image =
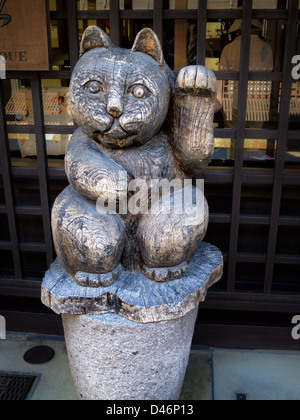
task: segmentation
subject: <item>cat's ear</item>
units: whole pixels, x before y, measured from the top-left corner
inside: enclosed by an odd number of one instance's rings
[[[146,28],[139,32],[136,38],[133,46],[131,51],[137,52],[141,52],[151,56],[154,60],[158,62],[161,67],[165,64],[163,52],[161,45],[159,40],[156,34],[149,28]]]
[[[91,49],[100,48],[108,48],[106,49],[113,47],[113,43],[107,35],[103,30],[96,26],[89,26],[84,32],[81,43],[80,52],[80,56],[81,56]]]

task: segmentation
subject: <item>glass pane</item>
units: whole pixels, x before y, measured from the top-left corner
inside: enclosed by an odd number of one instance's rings
[[[217,38],[220,37],[220,42],[216,41],[214,44],[216,53],[220,52],[220,63],[219,69],[222,71],[239,71],[240,69],[242,32],[242,24],[241,20],[229,21],[222,21],[220,25],[216,23],[208,25],[209,34]],[[274,38],[277,27],[275,21],[265,21],[253,20],[252,25],[250,61],[249,70],[253,71],[274,72],[274,52],[277,46]],[[216,49],[220,46],[220,51]]]
[[[19,236],[21,244],[22,243],[35,242],[40,243],[44,243],[45,239],[44,238],[43,221],[42,216],[22,215],[18,215],[16,216],[19,232]]]
[[[243,215],[253,215],[270,216],[271,214],[272,207],[273,189],[273,185],[259,185],[255,184],[251,185],[245,183],[242,187],[241,205],[240,212]]]
[[[153,0],[120,0],[120,9],[123,10],[149,10],[153,9]]]
[[[141,20],[137,19],[133,20],[129,19],[123,19],[121,22],[121,35],[122,33],[121,42],[121,47],[124,48],[131,49],[138,33],[143,29],[147,27],[153,29],[153,22],[154,21],[145,19]]]
[[[11,154],[11,162],[13,166],[38,166],[37,159],[36,138],[35,134],[20,133],[16,134],[9,134],[9,143]]]
[[[198,1],[196,0],[170,0],[169,3],[169,9],[197,9],[198,7]]]
[[[57,1],[55,0],[49,0],[49,10],[52,11],[56,11],[57,9]]]
[[[269,225],[255,225],[241,224],[239,228],[239,237],[238,252],[249,254],[266,254],[268,249]]]
[[[300,226],[279,226],[278,232],[278,236],[276,253],[286,255],[300,255]]]
[[[253,292],[257,291],[258,292],[262,292],[264,288],[265,270],[265,264],[255,263],[238,263],[236,269],[236,274],[235,289],[238,291],[242,291],[244,292],[249,291]]]
[[[234,160],[235,150],[235,139],[225,138],[215,138],[215,150],[212,159],[212,165],[216,166],[217,165],[227,165],[225,164],[230,162],[228,161],[232,161]]]
[[[206,32],[207,44],[206,65],[213,70],[230,71],[239,71],[240,67],[241,36],[242,30],[242,20],[223,19],[219,21],[209,21],[207,24],[207,34]],[[283,42],[285,30],[284,21],[280,20],[256,20],[252,21],[251,49],[250,62],[250,71],[264,71],[268,72],[281,71],[281,65],[283,57]]]
[[[10,251],[1,250],[0,255],[0,277],[4,277],[5,278],[10,277],[14,277],[15,275],[14,264],[12,252]]]
[[[61,20],[56,21],[52,20],[50,24],[51,35],[52,61],[52,70],[69,70],[70,66],[69,50],[68,41],[67,37],[65,35],[68,30],[67,25],[67,21]]]
[[[220,249],[223,251],[221,252],[227,253],[229,250],[230,227],[230,224],[221,224],[209,223],[208,232],[207,230],[206,240],[210,243],[212,243]]]
[[[294,82],[292,86],[292,90],[290,106],[289,125],[289,130],[298,131],[300,128],[300,82]],[[288,139],[287,144],[285,158],[287,168],[295,168],[299,169],[300,161],[300,131],[299,131],[299,135],[294,136],[292,139]]]
[[[277,129],[278,125],[279,111],[279,100],[280,90],[278,82],[273,82],[258,81],[252,82],[252,81],[248,83],[247,109],[246,114],[246,128],[251,129]]]
[[[299,169],[300,161],[300,134],[298,140],[288,140],[287,144],[286,153],[286,157],[285,159],[287,168],[292,167],[296,165],[297,169]]]
[[[62,20],[50,20],[50,32],[51,52],[52,70],[70,70],[70,64],[68,38],[66,35],[68,32],[68,24],[67,20],[60,19]],[[65,2],[54,0],[50,0],[49,4],[50,8],[50,11],[65,11]]]
[[[238,81],[227,80],[223,80],[218,82],[218,103],[219,115],[216,115],[215,123],[218,123],[218,127],[221,127],[235,129],[237,124],[238,95],[239,83]]]
[[[6,214],[0,214],[0,224],[1,228],[0,237],[0,241],[6,241],[10,242],[10,234],[9,227],[8,218]]]
[[[253,9],[277,9],[277,6],[278,0],[253,0]]]
[[[1,174],[0,179],[0,207],[4,206],[5,204],[5,196],[4,191],[3,178]],[[1,165],[0,167],[1,169]]]
[[[13,181],[15,201],[16,206],[29,206],[40,207],[41,203],[40,186],[38,178],[34,178],[24,177],[21,178],[17,177],[13,177]]]
[[[290,109],[289,130],[300,130],[300,24],[298,22],[297,35],[297,48],[295,52],[295,56],[293,60],[293,73],[292,71],[293,80],[291,96]],[[299,169],[300,161],[300,131],[299,132],[299,136],[294,136],[293,139],[289,139],[287,143],[286,154],[285,159],[286,163],[286,167],[292,169],[294,168]]]
[[[274,168],[274,164],[277,146],[277,140],[261,139],[244,139],[244,167],[264,167]],[[236,138],[215,138],[215,150],[212,159],[211,166],[225,166],[227,165],[232,166],[235,158],[236,144]]]
[[[108,0],[81,0],[77,1],[77,6],[78,10],[109,10],[110,5],[110,1]]]
[[[20,253],[21,255],[21,259],[24,272],[24,279],[28,278],[39,281],[44,275],[47,270],[47,266],[46,255],[43,251],[39,252],[24,252],[24,251]]]
[[[12,80],[3,80],[4,90],[5,111],[8,128],[8,134],[9,146],[11,157],[11,163],[15,166],[21,166],[29,164],[35,166],[38,164],[34,161],[32,161],[25,163],[23,159],[36,154],[36,146],[34,133],[22,133],[22,125],[25,128],[31,127],[34,132],[34,119],[31,88],[30,80],[23,80],[12,79]],[[16,128],[21,133],[13,133]]]
[[[88,26],[95,25],[99,27],[109,36],[110,36],[110,21],[107,19],[100,19],[96,20],[78,20],[78,28],[79,42],[81,42],[82,37],[85,30]]]
[[[290,265],[276,264],[274,270],[274,275],[272,284],[272,288],[273,292],[277,292],[286,294],[289,293],[300,293],[299,270],[299,265]]]
[[[34,123],[33,109],[32,102],[31,85],[29,80],[4,80],[4,100],[6,105],[5,109],[7,120],[8,125],[33,125]]]
[[[238,7],[238,0],[208,0],[208,9],[233,9]]]
[[[69,108],[69,80],[63,80],[63,81],[56,79],[43,79],[42,82],[43,100],[44,116],[46,125],[73,125],[73,120],[70,113]]]
[[[300,213],[300,189],[298,185],[291,186],[287,185],[283,185],[282,191],[280,215],[283,216],[293,217],[298,218]]]
[[[230,9],[237,8],[238,6],[238,0],[208,0],[208,4],[207,5],[208,9]],[[198,9],[198,0],[169,0],[169,8],[172,9]]]
[[[257,139],[245,139],[244,146],[244,165],[250,167],[268,167],[273,168],[274,166],[275,157],[277,146],[277,140]]]

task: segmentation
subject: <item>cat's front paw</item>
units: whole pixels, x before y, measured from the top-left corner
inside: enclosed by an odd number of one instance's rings
[[[175,88],[174,114],[173,137],[172,149],[177,160],[187,173],[192,174],[196,174],[205,168],[209,163],[214,151],[214,141],[213,124],[217,92],[217,80],[215,74],[208,68],[201,66],[192,66],[182,69],[179,73]]]
[[[176,83],[175,89],[177,93],[192,93],[197,96],[211,97],[215,98],[217,93],[217,80],[215,75],[213,71],[206,67],[202,66],[189,66],[182,69],[179,74]]]

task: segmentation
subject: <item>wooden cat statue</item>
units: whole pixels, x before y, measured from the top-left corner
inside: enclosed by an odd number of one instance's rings
[[[187,67],[180,71],[177,80],[165,61],[159,40],[153,31],[146,28],[139,33],[131,50],[116,48],[106,34],[96,26],[86,28],[81,45],[81,57],[73,73],[70,85],[70,108],[75,121],[79,127],[70,140],[65,159],[66,171],[70,185],[57,198],[52,213],[52,223],[55,248],[62,267],[82,287],[106,287],[117,281],[123,270],[143,272],[148,278],[158,282],[164,282],[182,278],[187,273],[189,264],[206,234],[209,215],[207,203],[202,192],[190,183],[186,186],[183,180],[189,180],[209,164],[214,150],[213,121],[217,87],[216,76],[208,68],[200,66]],[[146,194],[140,194],[140,212],[119,212],[121,198],[130,200],[133,195],[132,183],[140,179],[148,186]],[[180,180],[181,189],[169,189],[168,194],[161,191],[155,200],[150,190],[155,182]],[[183,190],[189,191],[193,197],[188,206],[184,202],[181,211],[176,211],[175,203],[180,203]],[[108,212],[104,204],[115,198],[117,212]],[[167,212],[167,203],[172,203]]]

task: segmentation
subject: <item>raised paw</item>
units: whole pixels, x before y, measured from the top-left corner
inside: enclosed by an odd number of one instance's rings
[[[209,163],[214,151],[214,141],[213,124],[217,94],[217,80],[213,72],[208,68],[201,66],[190,66],[181,70],[178,77],[175,88],[173,130],[172,149],[181,167],[189,174],[194,175],[203,170]]]
[[[217,80],[215,75],[209,68],[202,66],[190,66],[182,69],[179,74],[177,80],[175,88],[176,92],[188,93],[192,93],[197,96],[211,97],[215,98],[217,91]]]
[[[95,288],[104,287],[108,287],[117,281],[121,275],[123,271],[123,269],[122,265],[119,265],[116,269],[109,273],[101,274],[91,274],[82,272],[78,272],[75,276],[75,280],[78,285],[82,287],[90,287]]]

